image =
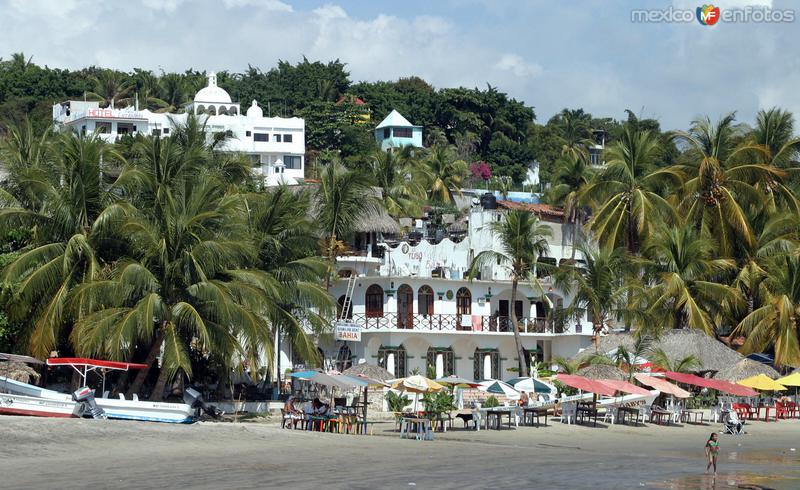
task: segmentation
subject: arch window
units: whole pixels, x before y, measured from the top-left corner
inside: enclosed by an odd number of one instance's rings
[[[433,370],[436,378],[439,378],[453,375],[455,373],[454,362],[454,354],[451,347],[445,348],[440,348],[430,347],[427,352],[427,367],[428,371]]]
[[[228,115],[228,109],[224,106],[220,106],[218,112],[219,115]]]
[[[456,298],[456,307],[458,315],[471,315],[472,298],[470,290],[466,287],[462,287],[457,291]]]
[[[430,286],[425,285],[420,287],[418,291],[418,313],[423,316],[430,316],[434,314],[434,292]]]
[[[397,291],[397,328],[404,329],[408,329],[413,328],[413,290],[408,284],[402,284]]]
[[[383,317],[384,313],[384,302],[383,298],[384,292],[382,288],[376,284],[372,284],[367,290],[365,294],[365,303],[366,315],[368,318]]]
[[[473,374],[475,380],[492,379],[500,379],[500,360],[499,351],[496,349],[481,349],[479,348],[475,350],[473,360],[474,358],[474,370]]]
[[[337,355],[336,364],[336,368],[339,372],[343,372],[344,370],[349,369],[352,365],[352,354],[350,349],[347,344],[343,344],[339,349]]]
[[[203,105],[198,105],[195,112],[198,115],[205,114],[206,112],[206,107]]]
[[[378,351],[378,365],[391,373],[396,377],[406,377],[406,350],[402,344],[399,346],[381,346]]]
[[[208,109],[207,113],[212,116],[217,114],[217,112],[215,106],[209,106]]]

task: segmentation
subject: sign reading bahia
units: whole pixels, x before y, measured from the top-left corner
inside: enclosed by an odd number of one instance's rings
[[[345,322],[336,322],[334,326],[334,339],[336,340],[357,342],[361,342],[361,327],[357,324]]]

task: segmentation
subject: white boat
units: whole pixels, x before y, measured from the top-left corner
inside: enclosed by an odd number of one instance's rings
[[[39,387],[0,376],[0,391],[5,392],[0,395],[8,398],[9,402],[6,411],[0,406],[0,413],[17,413],[21,410],[33,411],[39,406],[39,416],[72,416],[65,413],[75,413],[78,417],[82,411],[81,405],[72,400],[71,395]],[[95,402],[105,413],[107,418],[172,423],[191,423],[195,421],[197,410],[190,405],[183,403],[172,403],[106,398],[95,398]],[[58,415],[47,415],[49,408]],[[9,407],[16,403],[15,412]],[[29,416],[33,413],[24,413]]]
[[[0,414],[45,417],[57,417],[61,418],[80,417],[83,411],[83,406],[71,400],[67,399],[61,400],[27,396],[7,393],[0,393]]]

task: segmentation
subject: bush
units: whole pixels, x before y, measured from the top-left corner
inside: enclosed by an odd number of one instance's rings
[[[424,394],[422,399],[429,417],[435,419],[440,417],[442,413],[447,412],[454,409],[454,398],[452,394],[449,390],[442,390],[436,393]]]
[[[493,395],[490,395],[485,401],[483,405],[483,408],[490,408],[499,407],[500,403],[498,399]]]
[[[399,394],[389,390],[385,396],[388,405],[389,411],[396,412],[402,412],[409,403],[410,399],[404,395]]]

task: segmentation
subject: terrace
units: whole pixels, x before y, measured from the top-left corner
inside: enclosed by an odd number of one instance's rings
[[[461,332],[484,333],[513,333],[513,325],[510,317],[500,316],[444,314],[406,314],[387,312],[380,316],[376,316],[360,313],[352,314],[348,321],[360,326],[365,330],[409,330],[429,332]],[[548,334],[552,335],[569,334],[581,334],[583,329],[580,324],[573,326],[561,321],[553,321],[547,318],[537,317],[524,317],[519,319],[520,333],[525,334]]]

